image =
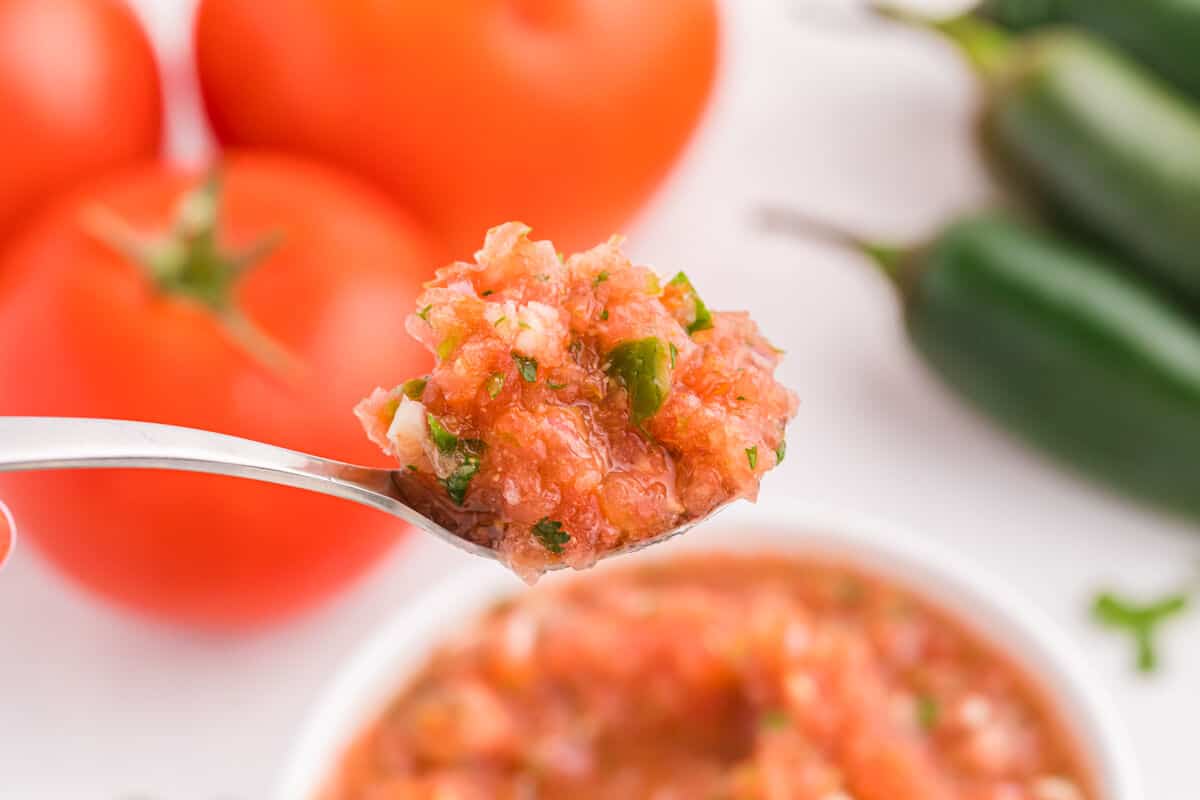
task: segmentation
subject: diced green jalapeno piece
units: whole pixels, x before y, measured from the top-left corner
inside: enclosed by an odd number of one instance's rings
[[[427,419],[431,437],[439,452],[445,455],[452,455],[458,447],[458,437],[449,431],[442,425],[438,419],[431,414],[427,414]]]
[[[461,342],[461,337],[457,334],[452,334],[448,336],[437,345],[436,354],[439,361],[444,361],[452,354]]]
[[[669,392],[671,384],[671,358],[668,344],[655,336],[642,339],[623,342],[609,353],[604,370],[626,389],[630,398],[631,416],[633,423],[639,423],[651,417],[658,412]]]
[[[418,401],[421,397],[427,384],[427,378],[415,378],[404,383],[401,387],[402,393],[410,399]]]
[[[684,303],[682,318],[678,320],[686,329],[689,335],[699,331],[713,328],[712,316],[704,302],[702,301],[685,273],[679,271],[668,284],[679,289]]]

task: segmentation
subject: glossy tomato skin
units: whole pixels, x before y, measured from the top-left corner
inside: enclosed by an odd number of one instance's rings
[[[593,245],[620,229],[665,174],[697,123],[711,90],[717,64],[718,20],[714,0],[445,0],[434,2],[374,2],[370,0],[202,0],[198,13],[196,47],[202,91],[213,127],[223,143],[275,146],[320,155],[384,183],[403,204],[432,225],[457,259],[473,254],[485,229],[509,219],[521,219],[568,252]]]
[[[206,428],[361,463],[388,464],[362,433],[351,409],[370,390],[423,372],[427,357],[403,330],[403,319],[433,263],[425,236],[386,200],[354,178],[290,158],[249,153],[230,155],[223,169],[222,241],[233,248],[275,231],[282,237],[279,248],[245,276],[236,297],[241,310],[304,365],[304,372],[287,379],[234,342],[210,311],[187,300],[162,295],[136,266],[82,230],[90,209],[106,207],[142,230],[165,230],[181,193],[198,177],[155,165],[129,171],[51,210],[0,256],[0,414],[86,415],[154,421]],[[64,573],[119,604],[172,620],[213,628],[247,627],[283,618],[328,596],[374,563],[403,529],[392,517],[346,502],[272,485],[202,475],[141,471],[79,471],[5,476],[0,489],[31,542]]]
[[[0,237],[8,234],[31,209],[71,186],[110,169],[154,156],[159,151],[162,134],[162,103],[159,76],[151,46],[132,12],[119,0],[0,0],[0,104],[6,119],[0,130]]]

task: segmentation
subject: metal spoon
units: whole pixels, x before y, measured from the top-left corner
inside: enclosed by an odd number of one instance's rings
[[[252,479],[304,489],[353,501],[387,512],[473,555],[496,559],[497,552],[464,536],[468,531],[453,532],[409,505],[415,493],[424,492],[409,472],[361,466],[315,456],[251,440],[197,429],[151,423],[109,419],[0,416],[0,472],[77,468],[139,468],[189,471]],[[692,520],[652,538],[637,541],[607,553],[603,557],[633,551],[682,533],[705,517]]]
[[[0,501],[0,566],[2,566],[13,549],[16,537],[16,529],[10,513],[2,501]]]

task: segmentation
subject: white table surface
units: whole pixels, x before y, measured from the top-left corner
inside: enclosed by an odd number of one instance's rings
[[[685,268],[712,303],[723,308],[750,308],[773,340],[788,351],[781,376],[803,394],[802,410],[790,433],[789,461],[766,481],[761,502],[784,496],[807,497],[899,519],[989,567],[1056,619],[1111,689],[1138,747],[1150,799],[1195,799],[1196,718],[1200,717],[1200,613],[1173,624],[1164,639],[1166,663],[1149,681],[1131,673],[1128,642],[1093,629],[1084,614],[1091,591],[1104,582],[1153,593],[1186,577],[1200,560],[1199,531],[1125,503],[1056,470],[961,406],[924,370],[905,345],[890,291],[862,260],[837,248],[761,236],[749,221],[761,203],[793,206],[875,235],[915,238],[987,192],[969,131],[975,89],[950,52],[924,36],[893,28],[813,23],[814,6],[802,0],[739,0],[728,4],[726,62],[722,85],[702,133],[653,207],[628,232],[632,254],[664,271]],[[49,572],[26,548],[0,576],[0,798],[19,800],[263,800],[310,701],[348,651],[389,612],[467,558],[435,542],[411,539],[353,590],[318,614],[256,638],[201,637],[128,619],[94,603]],[[158,44],[173,90],[170,148],[178,157],[199,158],[208,146],[189,87],[188,0],[137,0]]]

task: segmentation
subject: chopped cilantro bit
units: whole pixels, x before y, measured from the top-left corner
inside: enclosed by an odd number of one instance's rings
[[[417,466],[412,464],[409,464],[405,466],[409,470],[413,472],[417,472],[418,470]]]
[[[927,694],[923,694],[915,697],[915,712],[917,721],[922,729],[928,731],[936,727],[940,717],[940,707],[937,701],[933,696]]]
[[[748,448],[745,451],[749,465],[752,470],[756,468],[758,457],[758,449],[756,445],[752,447]]]
[[[1142,672],[1153,672],[1159,664],[1154,638],[1160,623],[1183,612],[1188,607],[1188,596],[1184,593],[1171,594],[1149,605],[1139,605],[1110,593],[1102,593],[1096,597],[1092,609],[1094,618],[1100,623],[1110,628],[1127,631],[1133,636],[1137,650],[1136,668]]]
[[[691,303],[691,309],[684,319],[679,320],[685,327],[689,335],[713,327],[712,316],[704,302],[702,301],[685,273],[679,272],[670,281],[668,285],[678,287],[684,300]]]
[[[764,713],[760,720],[760,727],[765,729],[776,730],[787,728],[791,723],[791,717],[787,712],[781,709],[773,709]]]
[[[529,330],[532,326],[527,323],[523,321],[518,321],[518,328],[524,330]]]
[[[417,400],[421,397],[427,384],[427,378],[415,378],[404,383],[401,387],[402,393],[410,399]]]
[[[491,374],[485,382],[484,386],[488,394],[492,398],[496,398],[500,393],[503,387],[505,380],[505,374],[498,372]]]
[[[502,315],[498,319],[497,318],[493,324],[494,327],[498,327],[499,325],[507,320],[506,316]]]
[[[747,401],[747,397],[744,395],[736,395],[736,400],[740,402],[744,402]]]
[[[604,370],[621,384],[629,394],[632,420],[636,425],[657,413],[670,390],[671,384],[671,373],[669,349],[662,340],[656,337],[650,337],[643,339],[626,341],[617,346],[608,356]]]
[[[532,531],[534,535],[549,552],[556,554],[563,554],[563,545],[569,541],[570,537],[562,528],[561,522],[543,517],[533,526]]]
[[[551,380],[547,380],[547,386],[552,390],[559,390],[565,388],[567,384],[565,383],[558,383]]]
[[[781,440],[775,451],[776,459],[776,467],[783,462],[787,451],[787,445],[786,440]]]
[[[599,317],[601,321],[607,321],[609,318],[609,311],[606,307],[601,313]]]
[[[494,294],[494,290],[489,289],[482,292],[481,295],[483,297],[487,297],[493,294]]]
[[[457,467],[445,478],[439,480],[450,498],[457,505],[462,505],[471,481],[480,468],[480,462],[485,446],[483,440],[473,439],[461,439],[455,450],[460,461]]]
[[[669,343],[670,363],[672,368],[674,368],[677,362],[678,350],[676,346],[672,343]]]
[[[438,451],[445,455],[451,455],[456,451],[459,441],[457,436],[447,430],[433,414],[427,414],[427,419],[431,437]]]
[[[518,367],[518,371],[524,381],[532,383],[536,381],[537,375],[537,360],[531,357],[523,357],[514,351],[511,354]]]
[[[479,468],[479,462],[477,458],[466,460],[448,476],[439,480],[446,490],[449,497],[455,504],[461,506],[465,500],[465,496],[471,481]]]
[[[593,286],[598,286],[609,279],[609,275],[608,271],[604,270],[597,274],[593,281]]]
[[[426,305],[417,312],[417,316],[423,320],[428,321],[428,316],[432,306],[431,304]]]

